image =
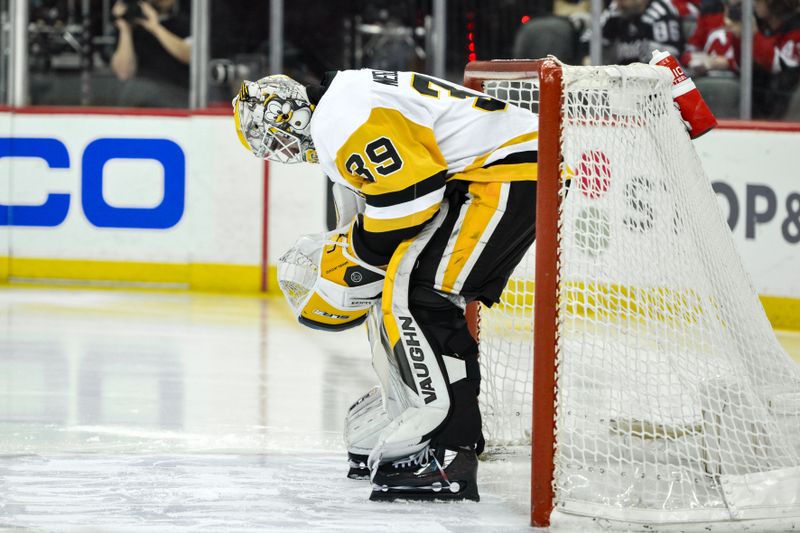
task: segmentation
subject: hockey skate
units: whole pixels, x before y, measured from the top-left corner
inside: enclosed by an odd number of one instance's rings
[[[349,470],[347,476],[348,478],[358,480],[368,480],[370,477],[370,471],[367,465],[368,456],[348,452],[348,460]]]
[[[409,457],[380,465],[374,473],[372,480],[372,492],[369,499],[373,501],[390,501],[398,499],[411,500],[469,500],[480,501],[477,486],[477,475],[478,461],[475,451],[463,448],[452,450],[442,448],[436,449],[427,447],[419,452]]]

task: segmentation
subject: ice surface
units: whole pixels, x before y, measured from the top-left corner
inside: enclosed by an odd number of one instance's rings
[[[346,406],[374,384],[364,329],[334,334],[317,333],[296,325],[280,300],[204,294],[11,288],[0,288],[0,531],[229,531],[456,532],[528,531],[528,458],[525,451],[480,463],[481,503],[369,503],[369,483],[346,479],[345,451],[340,437]]]
[[[128,453],[50,453],[42,455],[8,455],[0,459],[3,501],[0,511],[0,524],[60,531],[116,531],[120,530],[155,531],[201,530],[206,531],[443,531],[526,531],[524,509],[514,510],[513,506],[484,486],[482,503],[375,503],[367,501],[368,482],[345,479],[341,452],[286,452],[240,454],[206,453],[134,454]]]
[[[109,290],[0,288],[0,531],[158,532],[191,531],[488,532],[528,532],[529,457],[525,450],[481,462],[479,469],[481,503],[369,503],[369,483],[346,479],[345,450],[340,436],[346,407],[374,384],[365,330],[360,329],[334,334],[315,332],[296,325],[280,299],[184,293],[132,292]],[[800,335],[785,335],[781,342],[797,356],[800,351]]]

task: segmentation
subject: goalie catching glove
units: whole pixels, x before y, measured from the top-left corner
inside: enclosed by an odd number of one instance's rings
[[[367,316],[370,305],[379,297],[382,291],[384,272],[358,259],[351,246],[352,224],[327,233],[302,236],[278,261],[278,278],[280,287],[289,304],[300,323],[315,329],[338,331],[350,328],[363,323]]]

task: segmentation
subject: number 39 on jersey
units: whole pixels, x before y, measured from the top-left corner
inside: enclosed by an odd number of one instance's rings
[[[375,174],[382,176],[387,176],[400,170],[403,166],[403,160],[395,147],[389,138],[385,137],[381,137],[366,144],[363,155],[357,152],[351,154],[347,159],[345,164],[347,169],[351,174],[360,176],[366,180],[372,182],[376,181]]]

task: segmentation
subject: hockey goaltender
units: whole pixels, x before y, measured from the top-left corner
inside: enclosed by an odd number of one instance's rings
[[[372,479],[371,499],[479,499],[477,480],[478,455],[484,449],[478,400],[480,381],[477,344],[468,331],[464,313],[466,303],[477,300],[488,306],[497,303],[510,275],[534,239],[538,120],[535,114],[449,82],[418,73],[362,69],[328,73],[320,85],[304,86],[285,76],[275,75],[244,84],[233,102],[236,130],[242,144],[257,157],[283,163],[316,162],[333,182],[340,226],[332,232],[302,237],[279,261],[279,284],[302,325],[335,332],[367,321],[374,368],[381,384],[354,402],[347,415],[345,432],[352,478]]]

